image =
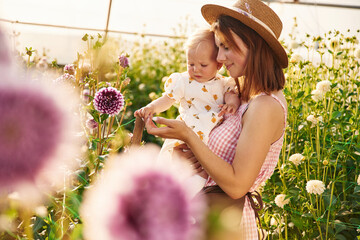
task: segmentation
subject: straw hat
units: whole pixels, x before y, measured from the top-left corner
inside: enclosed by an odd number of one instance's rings
[[[227,15],[233,17],[254,30],[265,40],[272,49],[276,55],[280,63],[283,68],[287,67],[288,63],[288,58],[284,48],[278,40],[282,30],[282,23],[280,19],[274,11],[268,6],[259,0],[239,0],[231,7],[227,7],[219,5],[209,4],[204,5],[201,9],[202,14],[206,21],[211,24],[217,20],[220,15]]]

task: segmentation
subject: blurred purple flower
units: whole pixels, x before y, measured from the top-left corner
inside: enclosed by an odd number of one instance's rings
[[[112,87],[106,87],[108,88],[103,88],[96,92],[93,102],[94,104],[94,108],[101,113],[105,114],[114,115],[118,114],[121,111],[124,106],[124,98],[122,94],[116,89]]]
[[[129,61],[126,55],[124,54],[123,54],[119,56],[119,63],[121,67],[125,68],[129,67]]]
[[[36,92],[29,91],[26,89],[16,89],[12,88],[8,89],[1,88],[0,91],[0,177],[1,186],[6,186],[17,181],[33,181],[39,171],[47,161],[49,156],[55,151],[63,125],[61,113],[57,109],[52,100]]]
[[[46,57],[42,57],[38,62],[36,65],[36,67],[40,70],[46,70],[48,68],[48,64],[47,59]]]
[[[86,122],[86,127],[91,130],[92,130],[98,127],[98,123],[93,119],[88,119]]]
[[[185,195],[180,185],[172,179],[169,175],[157,172],[148,172],[134,179],[134,185],[132,191],[126,195],[117,197],[118,207],[114,212],[113,218],[109,227],[112,234],[115,238],[120,238],[132,240],[166,240],[170,239],[175,240],[187,240],[186,236],[192,226],[189,217],[189,213],[190,209]]]
[[[35,80],[24,78],[18,71],[13,73],[5,69],[0,69],[1,79],[0,84],[0,195],[14,191],[18,192],[20,204],[25,205],[35,205],[54,190],[64,189],[64,179],[68,180],[67,173],[78,163],[75,159],[79,156],[82,141],[81,136],[74,134],[81,130],[79,119],[74,113],[78,107],[78,97],[74,95],[71,86],[54,84],[50,81],[39,78]]]
[[[83,91],[83,95],[82,93],[83,99],[86,103],[87,102],[89,101],[90,91],[89,89],[85,88]]]
[[[53,81],[56,83],[60,83],[58,84],[65,83],[74,83],[76,82],[76,78],[72,75],[68,73],[65,73]]]
[[[64,66],[64,71],[65,73],[69,73],[70,75],[74,75],[75,73],[75,69],[74,64],[68,64]]]
[[[194,197],[194,189],[191,182],[187,181],[192,174],[191,166],[178,159],[172,159],[171,164],[164,164],[169,160],[158,159],[159,147],[148,144],[140,148],[130,148],[127,153],[123,153],[119,156],[109,160],[103,173],[94,186],[85,193],[83,203],[80,211],[84,222],[84,235],[86,239],[93,240],[97,239],[108,240],[116,239],[121,240],[193,240],[202,239],[202,230],[206,209],[205,199],[200,196]]]

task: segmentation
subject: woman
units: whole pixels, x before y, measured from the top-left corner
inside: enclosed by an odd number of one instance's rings
[[[230,7],[208,4],[202,7],[202,15],[211,26],[216,35],[216,44],[219,48],[217,60],[225,65],[231,77],[235,79],[241,94],[242,103],[235,115],[226,114],[224,122],[210,132],[208,147],[187,127],[181,121],[155,118],[155,122],[166,125],[166,127],[157,128],[150,118],[146,119],[146,128],[149,133],[165,138],[175,138],[184,141],[190,150],[182,155],[194,159],[194,167],[204,169],[209,176],[204,193],[222,193],[230,199],[238,199],[238,202],[243,203],[241,226],[243,239],[259,239],[255,217],[257,213],[253,198],[256,194],[255,190],[271,176],[277,163],[282,146],[286,121],[287,108],[285,98],[282,92],[285,82],[282,68],[287,67],[288,61],[287,54],[278,39],[282,29],[282,23],[278,16],[265,4],[258,0],[240,0]],[[263,204],[258,198],[259,205]]]

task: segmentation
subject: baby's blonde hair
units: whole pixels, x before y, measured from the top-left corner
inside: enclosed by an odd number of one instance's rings
[[[200,43],[206,41],[212,42],[214,46],[213,51],[214,57],[215,59],[218,51],[216,44],[215,43],[214,31],[213,33],[209,28],[203,28],[205,29],[200,29],[195,32],[190,36],[185,45],[186,51],[192,50],[197,48]]]

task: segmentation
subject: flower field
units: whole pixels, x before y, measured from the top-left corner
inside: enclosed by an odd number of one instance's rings
[[[185,54],[183,49],[184,39],[157,41],[141,38],[132,44],[126,41],[85,34],[83,40],[87,47],[86,51],[79,53],[75,61],[60,67],[56,61],[43,56],[30,46],[13,58],[7,48],[0,48],[0,72],[3,77],[0,86],[0,239],[124,239],[128,240],[147,239],[180,239],[235,239],[226,223],[232,220],[232,215],[220,213],[213,209],[206,209],[204,199],[195,198],[191,186],[182,180],[192,173],[188,166],[178,162],[175,169],[168,169],[155,162],[155,157],[163,140],[144,132],[142,148],[131,148],[131,133],[134,127],[134,111],[162,95],[164,79],[172,73],[186,70]],[[288,102],[288,120],[284,145],[274,175],[259,189],[264,201],[264,209],[260,212],[261,224],[267,239],[360,239],[360,69],[360,54],[359,33],[330,31],[322,36],[292,34],[285,43],[290,61],[288,68],[284,70],[287,82],[284,92]],[[160,115],[169,118],[175,118],[178,112],[175,106]],[[3,36],[0,31],[0,45],[4,45]]]

